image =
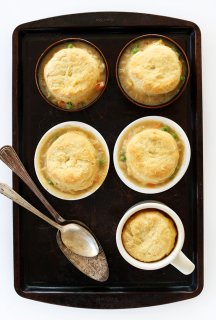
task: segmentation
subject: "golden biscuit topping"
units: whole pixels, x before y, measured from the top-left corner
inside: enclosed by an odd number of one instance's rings
[[[159,211],[155,209],[147,209],[138,212],[131,216],[127,221],[124,226],[122,233],[122,241],[125,248],[128,253],[134,258],[140,261],[145,262],[151,262],[158,261],[169,255],[174,248],[176,243],[177,234],[177,230],[175,225],[172,219],[168,217]]]

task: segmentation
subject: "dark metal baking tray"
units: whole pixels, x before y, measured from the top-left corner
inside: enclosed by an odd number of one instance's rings
[[[98,283],[84,276],[69,263],[57,247],[54,230],[43,222],[14,205],[14,268],[15,290],[23,297],[50,303],[70,306],[92,308],[129,308],[162,304],[196,297],[203,289],[203,215],[202,104],[201,69],[201,37],[199,28],[194,23],[177,19],[140,13],[100,12],[68,15],[31,22],[18,26],[13,33],[13,145],[35,182],[53,206],[67,219],[81,220],[92,228],[105,250],[109,262],[110,278],[104,283]],[[46,192],[36,178],[33,161],[35,149],[40,138],[51,127],[61,122],[71,120],[83,121],[95,127],[104,137],[112,154],[115,141],[122,129],[133,120],[147,115],[160,115],[173,119],[184,129],[190,141],[192,150],[191,163],[183,179],[170,190],[156,195],[144,195],[131,190],[122,183],[115,172],[112,161],[107,179],[101,188],[91,196],[82,200],[70,202],[57,199]],[[169,36],[182,46],[188,57],[191,69],[191,74],[188,86],[182,96],[173,104],[163,109],[151,110],[135,106],[124,97],[118,88],[115,77],[115,64],[121,48],[131,39],[145,33],[157,33]],[[34,73],[37,60],[45,48],[53,42],[67,37],[79,37],[91,41],[101,49],[108,61],[110,76],[107,89],[101,98],[90,108],[76,113],[62,112],[51,107],[42,99],[35,84]],[[115,241],[115,234],[117,225],[124,212],[132,205],[143,200],[158,200],[169,206],[179,214],[185,227],[186,237],[183,251],[196,264],[196,269],[191,275],[185,276],[171,266],[155,271],[143,271],[130,266],[118,253]],[[14,189],[37,207],[45,212],[44,207],[17,177],[13,176]]]

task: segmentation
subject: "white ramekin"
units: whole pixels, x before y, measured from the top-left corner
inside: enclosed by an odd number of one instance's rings
[[[130,264],[135,267],[140,269],[147,270],[156,270],[164,267],[171,264],[184,274],[189,274],[193,272],[195,266],[184,254],[181,250],[183,246],[185,238],[185,234],[183,225],[181,220],[177,214],[170,208],[164,204],[156,201],[144,201],[137,204],[128,209],[121,219],[118,225],[116,233],[116,241],[118,249],[123,258]],[[139,261],[130,256],[124,247],[122,241],[122,231],[125,224],[128,219],[134,214],[139,211],[145,209],[157,209],[161,211],[166,213],[175,223],[178,232],[177,241],[174,249],[168,256],[164,258],[159,261],[147,263]]]
[[[78,196],[63,196],[63,193],[59,192],[55,192],[54,188],[52,187],[47,186],[45,182],[45,178],[40,174],[40,171],[38,163],[39,156],[40,154],[40,150],[43,145],[44,140],[45,140],[49,134],[59,128],[69,127],[70,126],[74,128],[79,128],[84,130],[94,135],[100,142],[103,146],[106,154],[107,164],[107,169],[106,176],[107,174],[109,169],[110,159],[109,150],[106,142],[102,135],[94,128],[91,126],[85,123],[76,121],[67,121],[69,122],[64,122],[57,125],[56,125],[50,129],[43,135],[38,144],[35,153],[34,160],[34,164],[35,170],[37,177],[41,184],[45,189],[47,191],[54,196],[61,199],[66,200],[77,200],[82,199],[91,195],[92,194],[101,186],[104,181],[101,184],[94,187],[92,189],[82,193],[82,195]]]
[[[131,123],[126,127],[123,130],[120,134],[117,139],[114,147],[113,158],[115,169],[120,179],[130,188],[138,192],[148,194],[152,194],[159,193],[165,191],[169,189],[179,182],[184,175],[188,167],[190,160],[191,154],[191,150],[189,141],[185,133],[181,127],[177,123],[170,119],[164,117],[158,116],[146,116],[148,117],[143,117],[136,120]],[[130,181],[121,169],[119,165],[119,159],[118,159],[121,140],[125,133],[131,129],[135,125],[146,121],[157,121],[161,122],[166,125],[170,126],[177,134],[182,141],[184,145],[184,154],[182,163],[180,168],[174,178],[168,182],[161,186],[156,187],[152,188],[145,187],[141,187]]]

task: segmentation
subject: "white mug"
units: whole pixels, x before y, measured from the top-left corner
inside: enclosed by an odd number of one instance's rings
[[[181,250],[183,246],[184,242],[185,236],[184,228],[181,220],[177,214],[170,208],[164,204],[156,201],[145,201],[137,204],[128,209],[121,219],[118,225],[116,233],[116,241],[118,249],[123,258],[130,264],[135,267],[140,269],[147,270],[154,270],[162,268],[170,264],[172,265],[185,275],[191,274],[194,270],[195,266],[185,255]],[[128,254],[122,243],[122,231],[125,224],[128,219],[134,214],[139,211],[145,209],[157,209],[167,214],[175,223],[178,232],[177,241],[175,247],[169,255],[162,259],[158,261],[154,262],[149,262],[145,263],[137,260]]]

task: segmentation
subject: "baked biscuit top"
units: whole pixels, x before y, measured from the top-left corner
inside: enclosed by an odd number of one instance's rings
[[[163,131],[159,129],[146,129],[134,135],[129,141],[126,147],[127,169],[128,175],[131,176],[141,183],[150,183],[157,184],[162,183],[171,177],[175,171],[178,164],[179,156],[179,152],[177,143],[173,136],[167,132]]]
[[[44,68],[44,77],[47,87],[49,91],[56,99],[77,104],[82,101],[88,99],[92,92],[94,90],[101,72],[104,68],[104,64],[95,56],[84,49],[74,47],[72,48],[68,48],[62,49],[55,53],[51,59],[47,63]]]
[[[166,216],[158,210],[152,209],[143,210],[132,215],[127,221],[123,229],[122,234],[122,241],[124,246],[126,250],[131,256],[140,261],[145,262],[152,262],[157,261],[162,259],[171,253],[175,246],[177,234],[177,230],[173,220]]]
[[[96,151],[95,151],[94,147],[84,133],[75,130],[66,133],[62,135],[54,141],[47,151],[46,158],[46,168],[48,176],[59,190],[66,192],[83,190],[89,188],[94,182],[95,177],[97,173]]]
[[[175,89],[179,84],[182,71],[182,66],[177,53],[171,48],[167,46],[160,42],[156,42],[147,46],[142,50],[131,56],[127,66],[128,74],[129,79],[131,80],[135,89],[144,93],[148,95],[152,95],[165,94]]]

